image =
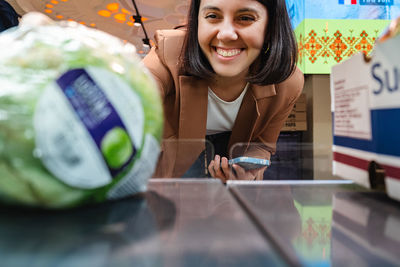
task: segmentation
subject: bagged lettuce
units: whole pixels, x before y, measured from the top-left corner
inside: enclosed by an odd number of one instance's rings
[[[146,190],[148,180],[154,171],[158,159],[163,120],[162,107],[156,85],[136,54],[134,46],[108,34],[73,22],[55,22],[38,13],[30,13],[23,17],[20,27],[7,30],[0,35],[0,201],[13,204],[50,208],[63,208],[121,198]]]

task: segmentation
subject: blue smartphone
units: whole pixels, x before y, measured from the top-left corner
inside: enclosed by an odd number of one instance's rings
[[[270,166],[270,161],[266,159],[255,158],[251,157],[238,157],[230,160],[228,162],[229,165],[237,164],[238,165],[244,169],[247,170],[257,169]]]

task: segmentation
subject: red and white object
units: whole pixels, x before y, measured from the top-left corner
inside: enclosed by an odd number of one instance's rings
[[[369,188],[371,187],[368,170],[370,162],[375,161],[385,170],[385,183],[388,195],[400,201],[400,55],[397,50],[400,45],[400,35],[382,43],[378,43],[374,48],[372,59],[367,62],[361,53],[354,56],[340,64],[333,66],[331,76],[331,89],[332,103],[331,107],[333,122],[333,170],[334,174],[354,181]]]

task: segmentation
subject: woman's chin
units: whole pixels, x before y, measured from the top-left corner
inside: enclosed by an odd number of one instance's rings
[[[244,73],[242,72],[233,70],[235,69],[231,67],[229,69],[219,70],[215,70],[215,72],[218,77],[225,78],[237,78],[241,77],[242,78],[246,76],[242,74]]]

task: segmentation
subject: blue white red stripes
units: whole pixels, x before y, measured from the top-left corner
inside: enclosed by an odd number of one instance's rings
[[[357,4],[357,0],[339,0],[339,4],[346,5],[355,5]]]

